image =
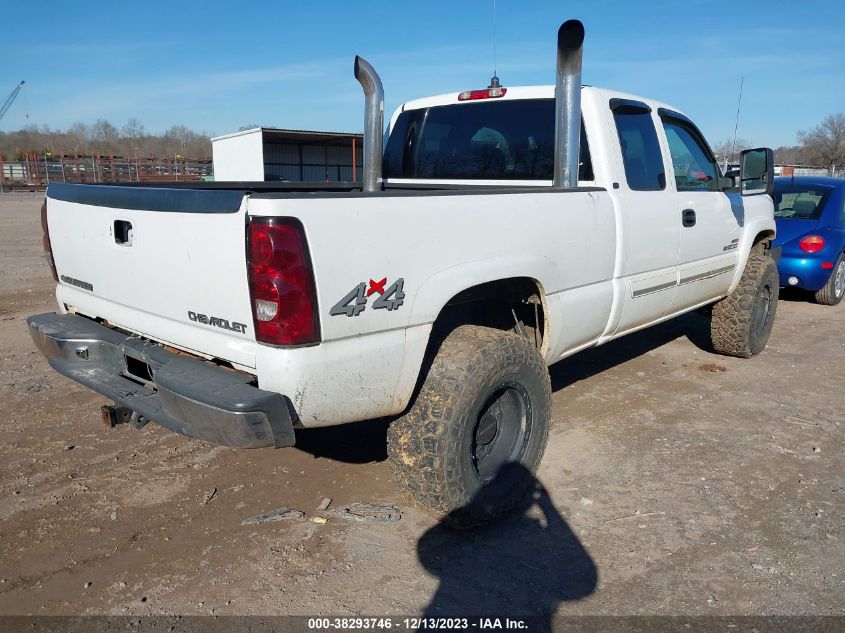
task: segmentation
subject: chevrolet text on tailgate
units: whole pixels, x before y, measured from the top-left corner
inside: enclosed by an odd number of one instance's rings
[[[527,489],[510,464],[535,471],[545,448],[550,420],[551,389],[547,366],[573,353],[706,305],[716,351],[749,358],[764,349],[775,317],[779,282],[770,246],[774,234],[771,149],[744,151],[739,182],[722,176],[709,146],[693,122],[675,107],[644,98],[581,85],[582,24],[568,20],[558,31],[556,86],[499,87],[436,96],[405,103],[392,116],[387,144],[382,143],[384,93],[378,75],[366,61],[356,57],[355,74],[365,93],[364,184],[211,183],[147,187],[50,184],[42,215],[45,245],[57,285],[58,312],[28,318],[33,339],[55,370],[116,401],[103,414],[139,427],[150,421],[191,437],[233,447],[292,446],[296,430],[390,416],[389,457],[397,480],[423,508],[465,527],[485,522],[514,506]],[[466,504],[483,487],[486,503]]]

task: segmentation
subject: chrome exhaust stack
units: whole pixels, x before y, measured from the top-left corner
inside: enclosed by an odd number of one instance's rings
[[[363,191],[370,192],[380,190],[382,177],[383,147],[384,119],[384,92],[382,83],[379,76],[371,64],[361,57],[356,55],[354,66],[355,77],[363,87],[365,98],[365,115],[363,153]]]
[[[581,107],[581,77],[583,44],[585,33],[583,24],[577,20],[568,20],[562,24],[558,31],[556,80],[555,89],[555,147],[553,187],[577,187],[580,151]]]

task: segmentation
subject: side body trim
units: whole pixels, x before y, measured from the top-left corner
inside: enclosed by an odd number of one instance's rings
[[[682,285],[693,282],[713,277],[730,272],[734,271],[735,267],[733,264],[716,269],[697,274],[681,279],[678,285]]]
[[[707,271],[686,277],[679,281],[664,283],[649,287],[632,290],[632,299],[678,286],[713,277],[735,271],[735,265],[729,265]]]

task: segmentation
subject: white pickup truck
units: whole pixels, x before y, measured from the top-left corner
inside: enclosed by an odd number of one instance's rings
[[[774,234],[771,149],[744,151],[740,183],[723,177],[705,140],[690,118],[671,105],[580,84],[583,25],[569,20],[559,30],[556,86],[491,88],[429,97],[403,104],[391,117],[387,143],[381,143],[383,95],[377,73],[358,57],[355,71],[366,95],[364,186],[297,183],[215,183],[142,187],[50,184],[42,214],[45,247],[56,279],[59,311],[28,318],[32,338],[55,370],[114,400],[118,406],[103,408],[112,421],[124,415],[139,427],[149,420],[188,436],[234,447],[293,446],[296,430],[390,416],[389,454],[397,479],[422,507],[468,525],[490,518],[514,504],[523,492],[500,480],[468,515],[459,510],[507,464],[517,462],[534,472],[547,442],[551,396],[547,366],[567,356],[694,309],[711,305],[712,343],[718,352],[749,358],[764,349],[775,315],[779,283],[770,246]]]

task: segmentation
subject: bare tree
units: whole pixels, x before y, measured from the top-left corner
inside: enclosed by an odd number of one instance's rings
[[[135,117],[131,117],[123,127],[121,131],[122,137],[129,140],[133,143],[136,144],[147,135],[144,125]]]
[[[165,139],[171,143],[178,153],[184,153],[188,145],[193,139],[195,133],[182,124],[173,126],[166,131],[164,135]]]
[[[785,165],[803,165],[806,160],[804,149],[800,146],[782,146],[774,149],[774,159],[776,164]]]
[[[727,162],[732,163],[738,163],[740,152],[751,147],[751,142],[742,138],[737,138],[735,142],[733,139],[727,139],[713,146],[712,148],[717,160],[721,163]]]
[[[168,129],[164,134],[162,138],[164,145],[164,153],[169,155],[178,154],[184,156],[189,155],[194,156],[203,155],[207,155],[210,143],[208,135],[204,132],[198,133],[190,129],[184,125],[175,125]]]
[[[68,140],[70,143],[70,153],[77,155],[84,154],[89,146],[89,142],[91,135],[90,128],[87,124],[80,122],[75,122],[67,131]]]
[[[196,132],[182,125],[172,127],[163,134],[148,133],[138,119],[130,118],[120,131],[108,121],[101,119],[92,124],[77,122],[65,131],[53,130],[45,126],[29,126],[23,129],[6,133],[0,131],[0,156],[5,160],[19,160],[28,155],[43,155],[46,151],[56,155],[74,155],[78,156],[94,154],[121,156],[162,157],[172,158],[176,153],[186,158],[201,159],[211,158],[211,146],[209,136],[204,132]]]
[[[112,154],[117,152],[117,142],[119,138],[119,134],[117,128],[107,120],[102,119],[98,119],[90,128],[91,139],[97,152],[104,154]]]
[[[845,163],[845,114],[837,113],[826,117],[821,124],[808,131],[798,131],[798,138],[806,151],[808,158],[817,164],[829,168],[833,174],[836,166]]]

